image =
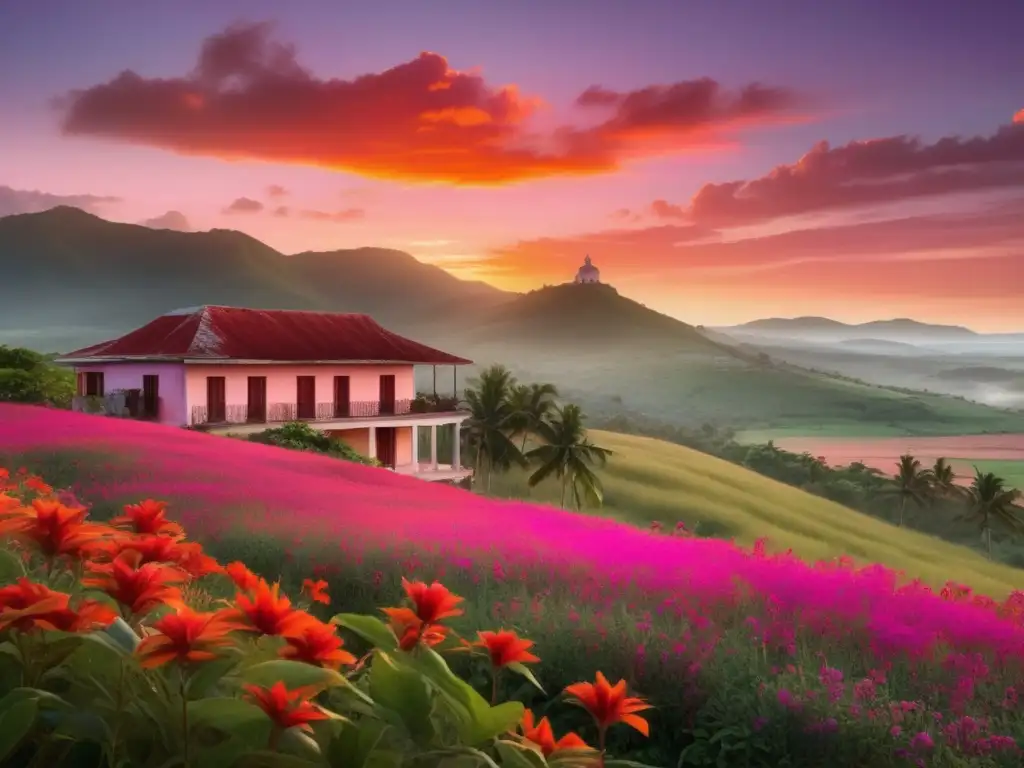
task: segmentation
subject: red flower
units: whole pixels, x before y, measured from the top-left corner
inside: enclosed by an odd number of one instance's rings
[[[269,689],[253,685],[244,686],[247,698],[263,710],[275,725],[282,730],[295,727],[308,732],[312,730],[309,723],[329,718],[322,709],[308,700],[314,691],[305,687],[289,691],[283,682],[278,681]]]
[[[538,723],[534,724],[534,715],[530,709],[526,709],[523,715],[520,728],[525,739],[540,747],[543,754],[546,758],[561,750],[588,750],[592,748],[577,735],[571,732],[567,733],[560,740],[555,740],[552,727],[547,717],[543,717]]]
[[[114,526],[125,526],[130,528],[137,534],[157,534],[175,537],[184,537],[184,531],[180,525],[166,519],[166,502],[147,499],[137,504],[124,506],[125,514],[111,519],[110,524]]]
[[[478,632],[479,641],[473,645],[484,648],[488,651],[492,665],[496,668],[504,667],[511,663],[526,663],[541,661],[538,657],[527,650],[534,645],[533,641],[522,639],[514,631],[502,631],[498,632],[486,631]]]
[[[41,495],[48,495],[53,493],[53,487],[48,484],[39,477],[34,475],[28,477],[23,480],[23,485],[27,488]]]
[[[62,555],[85,557],[100,544],[109,529],[101,525],[84,522],[87,511],[83,508],[68,507],[53,500],[35,499],[30,507],[19,507],[0,521],[0,535],[10,535],[30,541],[47,557]]]
[[[128,609],[132,615],[139,616],[144,615],[160,605],[180,606],[182,598],[180,590],[176,585],[187,580],[188,574],[176,567],[158,563],[141,563],[141,555],[137,552],[129,550],[117,556],[110,564],[90,564],[90,575],[82,579],[83,586],[93,587],[104,591]]]
[[[199,613],[186,606],[181,606],[176,613],[168,614],[154,623],[155,633],[144,638],[135,651],[143,667],[157,667],[172,661],[181,663],[206,661],[216,657],[215,651],[231,644],[230,632],[247,628],[233,619],[226,610],[209,613]]]
[[[31,582],[22,576],[15,584],[0,589],[0,631],[11,627],[25,632],[34,629],[82,632],[109,626],[117,615],[110,607],[91,600],[81,600],[75,609],[71,608],[69,595],[51,590],[44,585]]]
[[[228,564],[224,567],[224,571],[241,591],[248,592],[256,589],[259,585],[261,578],[255,574],[243,563],[239,561],[235,561]]]
[[[445,618],[461,615],[463,611],[454,607],[464,599],[454,595],[446,588],[436,581],[429,585],[419,581],[409,581],[403,578],[402,583],[408,597],[414,603],[416,616],[425,624],[432,625]]]
[[[398,641],[401,650],[410,651],[420,642],[428,646],[433,646],[439,644],[445,639],[447,632],[447,627],[439,624],[428,624],[424,622],[409,608],[400,607],[380,609],[388,616],[390,626]]]
[[[612,686],[602,673],[598,670],[595,683],[578,683],[565,687],[565,693],[577,704],[581,705],[591,714],[602,733],[611,725],[621,722],[634,728],[645,736],[649,736],[649,727],[647,721],[634,713],[650,709],[649,705],[638,697],[626,697],[626,681],[622,680]]]
[[[201,545],[196,542],[181,541],[168,536],[151,534],[144,534],[115,540],[104,547],[113,557],[130,550],[138,553],[141,558],[139,565],[152,562],[174,564],[194,578],[198,578],[213,573],[217,573],[222,570],[216,560],[203,552]]]
[[[330,605],[330,598],[327,592],[328,583],[324,580],[320,580],[314,581],[308,578],[303,580],[302,590],[312,601],[322,603],[326,605]]]
[[[290,599],[279,595],[280,584],[270,586],[264,579],[260,579],[257,587],[247,594],[239,592],[236,596],[237,608],[235,612],[239,619],[247,622],[251,630],[267,635],[290,637],[300,635],[304,628],[319,621],[308,613],[292,608]]]
[[[278,656],[336,670],[342,666],[354,664],[357,658],[343,649],[343,642],[332,625],[316,622],[304,626],[297,635],[284,638],[288,644],[280,649]]]

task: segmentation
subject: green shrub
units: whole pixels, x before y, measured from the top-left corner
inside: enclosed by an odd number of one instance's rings
[[[316,429],[304,422],[292,422],[247,436],[248,441],[285,448],[319,453],[344,460],[371,466],[380,466],[380,462],[374,458],[364,456],[342,441]]]

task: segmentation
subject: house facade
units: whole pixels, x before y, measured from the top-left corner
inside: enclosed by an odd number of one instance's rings
[[[205,306],[166,314],[119,338],[69,353],[56,362],[74,367],[78,381],[74,408],[224,434],[249,434],[291,421],[304,421],[396,471],[431,480],[459,480],[472,473],[462,467],[458,435],[466,416],[452,397],[418,397],[415,388],[415,365],[458,366],[472,362],[389,332],[365,315]],[[438,458],[438,440],[452,447],[444,463]]]

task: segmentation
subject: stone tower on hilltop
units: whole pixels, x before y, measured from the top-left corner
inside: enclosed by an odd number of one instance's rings
[[[585,258],[584,263],[577,272],[574,281],[575,284],[601,284],[600,273],[598,268],[592,264],[591,258],[588,254]]]

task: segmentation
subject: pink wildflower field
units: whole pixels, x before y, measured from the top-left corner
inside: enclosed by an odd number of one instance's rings
[[[622,523],[538,505],[484,499],[469,492],[331,458],[143,423],[0,403],[0,466],[6,456],[29,462],[59,453],[71,464],[70,492],[96,509],[146,498],[168,500],[172,516],[204,544],[242,533],[274,540],[306,571],[329,577],[358,572],[374,587],[398,572],[477,586],[481,609],[535,632],[542,647],[545,633],[566,638],[565,663],[601,646],[615,647],[620,670],[673,720],[665,749],[698,744],[714,765],[715,745],[695,733],[730,727],[729,716],[745,719],[750,740],[774,722],[799,715],[806,738],[827,739],[832,732],[866,732],[882,740],[887,762],[843,762],[833,755],[834,765],[1009,765],[1021,757],[1015,741],[1024,738],[1018,693],[1024,686],[1024,591],[995,601],[957,584],[935,590],[879,566],[856,567],[849,561],[808,564],[787,553],[771,553],[763,541],[748,551],[729,542],[631,527]],[[693,693],[694,705],[667,707],[658,698],[697,690],[709,674],[743,676],[752,700],[727,716],[708,704],[716,692]],[[556,596],[561,616],[549,615]]]

